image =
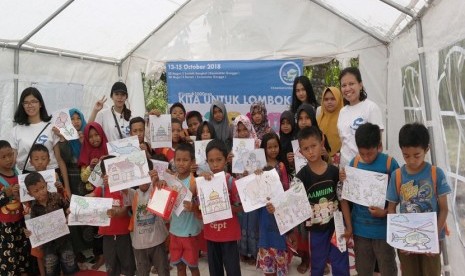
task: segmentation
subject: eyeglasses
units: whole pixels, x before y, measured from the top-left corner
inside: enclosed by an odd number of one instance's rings
[[[26,106],[31,106],[36,105],[40,103],[38,100],[31,100],[33,101],[25,102],[27,101],[21,103],[23,104],[21,105]]]

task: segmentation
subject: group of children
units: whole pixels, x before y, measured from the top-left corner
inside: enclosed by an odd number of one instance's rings
[[[200,275],[198,267],[200,250],[206,250],[210,275],[241,275],[240,264],[241,259],[249,261],[262,270],[265,275],[287,275],[294,250],[310,259],[311,275],[323,275],[329,261],[333,275],[349,275],[348,252],[340,252],[334,243],[334,211],[342,211],[345,223],[344,238],[349,239],[353,236],[356,265],[359,275],[372,275],[377,262],[381,275],[397,275],[397,268],[394,249],[386,242],[386,214],[396,212],[396,205],[400,203],[400,212],[438,212],[438,229],[442,239],[447,215],[447,195],[450,191],[441,168],[432,176],[433,167],[424,160],[429,148],[428,130],[421,124],[407,124],[399,132],[399,142],[406,164],[401,169],[393,158],[381,152],[381,132],[379,126],[368,123],[359,126],[354,134],[359,154],[348,165],[361,169],[390,174],[386,208],[367,207],[345,201],[340,196],[338,184],[345,179],[344,170],[333,165],[328,157],[331,149],[325,135],[318,126],[315,107],[303,102],[294,113],[286,111],[281,114],[279,136],[269,127],[264,104],[258,103],[251,106],[250,117],[238,115],[230,127],[226,108],[222,102],[214,102],[211,107],[209,121],[204,121],[198,111],[187,112],[182,104],[174,104],[170,110],[172,117],[172,148],[160,148],[153,150],[146,141],[146,121],[138,116],[129,121],[129,133],[138,137],[141,150],[146,151],[147,158],[161,159],[170,162],[170,172],[193,193],[192,201],[184,203],[184,211],[178,216],[173,214],[168,222],[147,211],[146,207],[155,189],[165,184],[149,162],[151,182],[129,190],[110,193],[104,164],[110,157],[106,148],[107,138],[101,125],[94,121],[83,126],[82,118],[74,117],[73,124],[77,130],[83,130],[78,164],[81,169],[81,178],[87,196],[113,198],[113,206],[106,214],[112,219],[109,226],[99,228],[94,243],[94,256],[106,265],[108,275],[141,275],[149,275],[153,266],[159,275],[169,275],[169,264],[176,267],[178,275],[185,275],[188,268],[192,275]],[[235,183],[236,179],[251,173],[260,174],[261,170],[236,175],[231,173],[232,138],[255,138],[255,147],[264,149],[267,164],[262,170],[276,169],[285,191],[298,180],[303,183],[315,215],[298,228],[280,236],[273,214],[274,206],[270,203],[254,212],[243,213]],[[31,233],[24,228],[23,207],[19,202],[19,191],[13,151],[7,141],[0,141],[0,196],[1,250],[8,253],[12,259],[0,257],[0,265],[12,275],[26,274],[30,265],[27,237]],[[208,180],[221,171],[226,171],[226,180],[233,214],[232,218],[203,225],[196,188],[195,177],[201,176]],[[44,275],[72,274],[78,270],[70,238],[66,236],[42,245],[36,257]],[[56,183],[59,193],[47,192],[47,185],[40,174],[32,172],[24,180],[29,193],[35,200],[28,206],[32,218],[60,209],[68,212],[69,200],[60,182]],[[414,254],[398,251],[403,275],[439,275],[441,268],[439,254]],[[208,167],[200,171],[195,159],[192,135],[198,140],[211,140],[206,147],[205,156]],[[35,145],[30,158],[32,166],[39,172],[46,169],[49,159],[40,145]],[[300,151],[309,164],[296,172],[291,140],[299,141]],[[95,187],[88,182],[89,174],[99,165],[104,181],[103,187]],[[400,169],[401,183],[396,183],[396,174]],[[412,187],[417,188],[417,193],[412,193]],[[182,129],[185,120],[188,128]]]

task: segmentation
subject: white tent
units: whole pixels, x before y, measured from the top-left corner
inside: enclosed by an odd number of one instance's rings
[[[465,87],[465,19],[462,14],[465,9],[465,1],[461,0],[269,0],[142,0],[135,1],[111,0],[55,0],[43,1],[0,1],[0,83],[1,123],[0,136],[4,137],[12,127],[12,116],[20,91],[32,84],[54,86],[61,90],[66,85],[79,89],[79,103],[87,115],[98,97],[108,94],[112,82],[121,79],[128,84],[131,109],[140,116],[144,111],[141,71],[150,75],[160,71],[166,61],[187,60],[229,60],[302,58],[306,64],[317,64],[336,58],[344,64],[352,57],[359,57],[364,84],[371,98],[385,110],[386,127],[386,147],[397,160],[402,160],[397,144],[397,133],[401,126],[411,118],[423,121],[433,133],[434,146],[431,158],[448,173],[454,193],[450,198],[451,212],[449,223],[452,234],[448,241],[448,253],[453,275],[460,275],[465,267],[464,259],[465,231],[463,207],[465,197]]]

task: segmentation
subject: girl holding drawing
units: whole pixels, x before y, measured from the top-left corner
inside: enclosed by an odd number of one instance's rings
[[[296,140],[296,135],[297,129],[294,116],[291,111],[284,111],[280,117],[280,127],[279,136],[281,144],[280,151],[280,157],[281,161],[285,164],[287,173],[291,176],[294,170],[294,164],[290,163],[289,160],[293,160],[294,156],[292,146],[292,140]]]
[[[224,142],[229,152],[232,147],[232,134],[227,112],[225,105],[219,101],[214,101],[210,108],[209,123],[213,125],[218,139]]]

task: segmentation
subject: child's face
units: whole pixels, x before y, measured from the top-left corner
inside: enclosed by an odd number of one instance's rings
[[[48,190],[47,189],[47,185],[45,181],[41,180],[40,181],[28,187],[28,193],[36,200],[40,202],[46,202],[48,198],[48,193],[47,195]]]
[[[204,125],[202,129],[201,138],[201,140],[206,140],[211,139],[211,134],[209,129],[207,125]]]
[[[334,112],[336,109],[336,99],[332,92],[330,90],[326,90],[328,91],[324,94],[323,101],[323,105],[325,110],[330,113]]]
[[[221,109],[220,108],[215,106],[213,109],[213,118],[217,123],[218,121],[218,123],[222,121],[224,117],[224,115]]]
[[[296,97],[299,101],[304,102],[308,101],[307,100],[307,93],[304,87],[301,83],[297,83],[296,88]]]
[[[193,160],[190,155],[191,154],[187,151],[179,151],[179,150],[175,152],[175,160],[174,160],[177,171],[180,175],[184,175],[189,173],[193,162]]]
[[[185,114],[181,108],[180,107],[176,107],[172,109],[171,113],[171,117],[174,118],[175,118],[181,121],[182,123],[185,119]]]
[[[207,162],[211,171],[214,173],[217,173],[223,171],[225,167],[226,163],[226,158],[221,151],[215,148],[210,150],[207,154]]]
[[[187,120],[188,131],[189,135],[196,135],[198,127],[199,127],[200,123],[200,122],[197,117],[192,117]]]
[[[287,119],[283,119],[280,126],[281,130],[284,134],[288,134],[292,132],[292,126],[289,120]]]
[[[256,107],[253,111],[252,115],[252,119],[254,124],[261,124],[263,120],[263,116],[261,112],[260,113]]]
[[[265,152],[266,157],[270,159],[275,159],[278,157],[279,153],[279,144],[277,140],[275,139],[272,139],[268,140],[266,145]]]
[[[134,123],[131,125],[130,134],[132,136],[137,135],[140,144],[144,142],[145,128],[145,124],[141,122],[136,122],[138,123]]]
[[[374,162],[377,157],[380,150],[381,144],[380,146],[372,148],[358,148],[359,154],[364,163],[370,164]]]
[[[91,146],[95,148],[100,147],[101,143],[101,138],[97,131],[93,128],[90,128],[89,133],[89,137],[88,139]]]
[[[44,151],[33,151],[30,156],[30,161],[31,165],[35,168],[36,171],[43,171],[47,169],[47,165],[49,164],[50,160],[49,153]]]
[[[82,125],[82,121],[78,113],[74,113],[71,117],[72,124],[75,129],[79,131],[81,129]]]
[[[172,142],[175,143],[179,143],[182,130],[181,125],[177,123],[173,123],[172,126]]]
[[[426,155],[429,149],[424,149],[421,147],[402,147],[401,150],[403,155],[404,161],[405,159],[407,169],[417,172],[422,168],[424,161]]]
[[[309,116],[306,112],[302,110],[299,114],[298,117],[298,125],[299,129],[303,129],[304,127],[308,127],[312,126],[312,124],[311,120]]]
[[[10,170],[14,167],[15,163],[14,152],[12,148],[10,147],[4,147],[0,149],[0,168],[4,170]]]
[[[237,130],[238,138],[248,138],[250,137],[250,133],[248,129],[247,129],[243,123],[239,122],[237,126]]]
[[[315,162],[321,159],[323,145],[323,141],[321,141],[317,138],[313,136],[311,136],[307,138],[300,141],[299,140],[300,151],[305,158],[310,162]]]

